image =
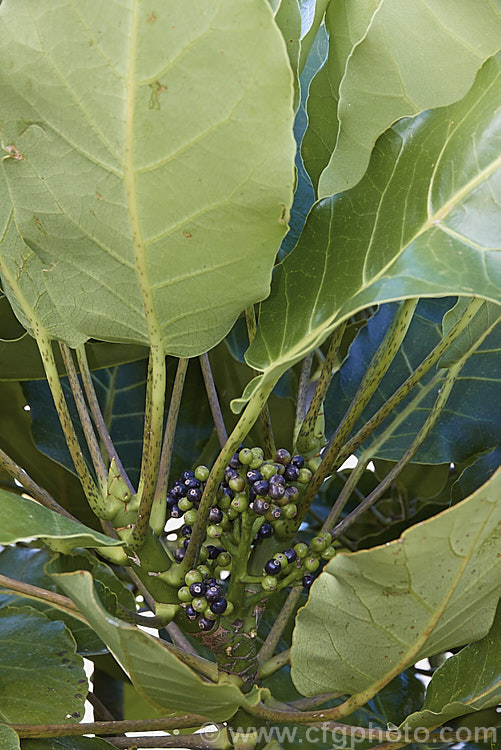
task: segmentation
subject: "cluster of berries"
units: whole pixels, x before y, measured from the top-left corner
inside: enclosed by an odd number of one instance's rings
[[[222,595],[222,583],[217,580],[222,571],[231,574],[232,560],[227,548],[231,549],[238,544],[241,526],[236,520],[246,516],[252,530],[250,547],[257,545],[261,540],[273,536],[275,524],[281,519],[293,519],[297,514],[297,501],[299,493],[311,480],[312,472],[301,455],[292,456],[285,448],[277,450],[273,459],[265,460],[262,449],[241,447],[229,462],[209,513],[206,537],[200,549],[197,569],[188,572],[185,583],[177,593],[189,620],[197,620],[200,630],[209,630],[215,623],[215,616],[228,613],[232,606]],[[183,520],[177,532],[177,542],[172,554],[177,562],[182,562],[186,553],[209,472],[207,466],[199,466],[193,471],[185,470],[167,491],[167,517]]]
[[[319,571],[321,560],[328,561],[335,555],[335,549],[332,545],[332,536],[328,533],[320,533],[311,540],[309,547],[306,543],[299,543],[292,547],[276,554],[264,564],[262,587],[267,591],[277,590],[280,579],[287,577],[296,578],[302,572],[302,584],[308,590],[315,579],[315,573]]]
[[[178,597],[181,603],[185,605],[185,614],[189,621],[197,621],[201,631],[210,631],[216,623],[217,617],[226,613],[230,614],[233,608],[231,603],[224,596],[221,583],[215,578],[204,575],[204,571],[197,568],[186,573],[185,580],[185,585],[178,590]]]

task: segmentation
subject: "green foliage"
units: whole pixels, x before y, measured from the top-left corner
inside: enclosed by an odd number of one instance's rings
[[[396,728],[444,730],[439,746],[486,750],[489,740],[455,733],[500,724],[499,514],[500,188],[501,12],[490,0],[238,0],[147,3],[0,0],[0,642],[0,745],[8,750],[96,750],[127,744],[124,732],[154,729],[171,733],[156,744],[240,750],[288,750],[312,745],[311,722],[334,721],[339,737],[314,735],[320,748],[343,746],[431,748],[438,744],[415,736],[397,743]],[[95,717],[133,720],[109,728],[80,726],[87,689],[82,656],[93,660]],[[425,688],[421,659],[430,658]],[[217,738],[203,731],[216,722]]]

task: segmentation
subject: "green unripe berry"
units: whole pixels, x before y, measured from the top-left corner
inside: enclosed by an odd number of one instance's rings
[[[312,472],[308,469],[304,467],[300,469],[298,479],[297,481],[302,484],[308,484],[311,480],[312,476]]]
[[[207,527],[207,528],[206,532],[208,537],[212,539],[216,539],[221,537],[223,530],[220,525],[216,524],[212,524]]]
[[[315,572],[318,568],[320,563],[318,559],[314,557],[310,556],[310,557],[305,558],[302,563],[305,569],[306,570],[311,573]]]
[[[266,514],[265,517],[267,521],[272,522],[277,520],[281,517],[282,513],[281,512],[281,508],[274,504],[272,505],[271,505],[269,510]]]
[[[321,461],[322,460],[320,456],[315,456],[317,457],[314,457],[308,461],[307,466],[312,472],[313,473],[315,473],[320,465]]]
[[[229,520],[232,521],[239,515],[239,511],[236,509],[230,506],[227,512]]]
[[[184,522],[188,525],[192,526],[195,524],[197,516],[197,511],[194,509],[190,509],[185,512],[184,517]]]
[[[181,497],[178,502],[178,506],[183,512],[187,512],[193,508],[193,503],[188,499],[184,497]]]
[[[276,590],[278,583],[276,577],[272,576],[264,576],[261,582],[262,587],[265,591],[269,591],[271,592]]]
[[[197,570],[202,574],[203,578],[206,578],[211,576],[211,571],[209,567],[206,565],[202,564],[197,566]],[[207,550],[205,550],[206,554],[206,560],[208,556]],[[206,549],[203,546],[202,549]]]
[[[185,602],[191,602],[192,598],[193,598],[189,590],[189,586],[183,586],[178,590],[178,594],[177,594],[180,601]]]
[[[249,503],[247,495],[243,493],[238,493],[231,502],[231,508],[232,508],[240,513],[244,512],[248,507]]]
[[[230,615],[234,610],[234,605],[229,601],[227,601],[227,607],[225,613],[224,612],[225,616],[226,616]]]
[[[202,582],[203,577],[198,569],[192,569],[187,572],[185,576],[185,582],[188,587],[193,583]]]
[[[217,565],[221,567],[226,568],[231,564],[231,557],[229,553],[225,551],[220,553],[217,558]]]
[[[196,612],[202,612],[206,610],[208,606],[208,603],[206,599],[202,597],[192,598],[191,604],[193,608]]]
[[[330,560],[331,559],[335,556],[336,552],[335,548],[331,546],[329,546],[323,551],[321,555],[322,559],[326,560]]]
[[[262,448],[260,447],[253,447],[251,450],[252,453],[254,458],[259,457],[263,462],[264,456],[264,452]]]
[[[280,563],[282,570],[286,568],[287,568],[288,564],[289,564],[287,559],[284,553],[277,553],[274,555],[274,559],[275,559]]]
[[[195,470],[194,469],[195,478],[200,481],[203,482],[207,481],[208,478],[210,473],[209,468],[204,465],[199,465],[201,466],[197,466]]]
[[[249,465],[250,469],[258,469],[262,466],[263,460],[260,456],[256,456],[258,457],[253,457],[253,459]]]
[[[217,503],[219,508],[222,510],[228,510],[230,506],[231,502],[231,497],[228,495],[223,495],[223,496],[219,498]]]
[[[332,536],[328,533],[320,533],[312,539],[310,543],[310,548],[313,552],[320,553],[324,551],[332,542]]]
[[[300,559],[305,558],[307,555],[309,550],[307,545],[304,543],[298,543],[294,546],[294,551],[295,549],[296,553]]]
[[[260,470],[262,475],[265,480],[269,480],[271,477],[277,473],[274,464],[268,463],[266,463],[262,465]]]
[[[282,517],[287,518],[285,519],[290,519],[294,518],[297,514],[297,506],[293,503],[289,503],[285,505],[281,508],[282,513]]]
[[[207,547],[202,546],[199,553],[199,562],[201,563],[205,563],[208,558],[209,554],[206,548]]]
[[[250,464],[254,457],[251,450],[248,448],[242,448],[238,454],[238,458],[241,464],[246,465]]]
[[[239,476],[231,478],[228,483],[229,487],[235,492],[242,492],[245,487],[245,480],[239,474]]]

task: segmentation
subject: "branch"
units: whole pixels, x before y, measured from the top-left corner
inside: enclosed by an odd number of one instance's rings
[[[261,426],[263,434],[263,438],[265,455],[273,457],[275,453],[275,443],[273,433],[270,413],[268,404],[265,403],[261,412]],[[254,306],[252,305],[245,310],[245,314],[249,343],[252,344],[257,331],[257,325]],[[260,374],[258,371],[253,370],[255,376]]]
[[[296,411],[294,428],[293,433],[293,445],[296,445],[298,434],[305,417],[307,409],[307,401],[310,373],[314,355],[314,352],[312,352],[303,359],[298,386],[296,402]]]
[[[216,431],[221,448],[223,448],[226,442],[228,437],[217,393],[208,355],[207,353],[203,353],[199,358],[201,368],[208,399]]]
[[[117,469],[120,475],[126,484],[131,494],[135,494],[135,490],[128,476],[118,455],[107,428],[105,420],[100,407],[94,387],[84,344],[76,349],[77,359],[84,388],[88,402],[96,428],[110,462],[114,458]]]
[[[298,586],[291,589],[283,606],[257,655],[258,662],[265,662],[271,658],[277,646],[281,636],[301,596],[302,588]]]
[[[72,600],[65,596],[56,593],[0,574],[0,585],[6,589],[11,591],[14,595],[19,595],[41,601],[45,601],[75,618],[88,625],[88,621],[80,612]]]
[[[87,734],[106,735],[119,735],[126,732],[149,731],[167,731],[178,729],[192,728],[206,724],[206,718],[199,715],[184,714],[179,716],[159,718],[155,719],[96,722],[73,724],[46,724],[38,725],[6,724],[22,738],[45,738],[69,736],[82,736]]]
[[[258,670],[258,674],[261,679],[265,679],[289,663],[291,654],[291,649],[289,648],[266,661],[261,664]]]
[[[82,427],[102,494],[106,494],[108,479],[108,474],[90,418],[74,364],[71,352],[68,346],[62,342],[58,342],[63,359],[71,389]]]
[[[188,750],[225,750],[232,747],[227,739],[227,734],[226,729],[222,728],[213,732],[201,733],[190,735],[176,736],[140,736],[111,739],[107,741],[118,748],[123,748],[133,750],[137,748],[179,748],[180,744]]]
[[[166,514],[166,508],[165,504],[177,423],[189,359],[181,358],[178,363],[173,388],[171,396],[163,441],[153,502],[151,524],[156,534],[160,535],[164,530]]]
[[[0,466],[4,469],[15,479],[19,482],[27,493],[43,506],[64,516],[78,523],[80,522],[53,499],[50,494],[41,487],[28,475],[26,471],[19,466],[0,448]]]

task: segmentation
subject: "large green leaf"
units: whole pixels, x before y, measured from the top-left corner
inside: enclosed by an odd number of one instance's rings
[[[13,730],[8,727],[4,725],[0,725],[0,735],[1,747],[5,750],[20,750],[19,737]]]
[[[6,296],[2,297],[0,291],[0,328],[1,332],[0,345],[0,380],[11,380],[18,381],[22,380],[45,379],[45,373],[41,357],[35,340],[24,329],[16,318]],[[87,356],[91,370],[99,369],[113,365],[146,358],[149,352],[145,347],[104,342],[91,341],[87,345]],[[60,352],[55,348],[55,355],[58,372],[63,375],[66,373]]]
[[[476,346],[454,385],[446,405],[429,435],[412,460],[418,463],[436,464],[465,461],[471,457],[496,446],[501,442],[501,405],[497,398],[501,376],[501,327],[498,322],[501,315],[501,306],[485,302],[464,333],[441,360],[452,365],[459,356],[464,356]],[[452,313],[470,300],[454,305],[454,299],[444,298],[436,300],[421,300],[400,349],[370,402],[355,425],[353,432],[357,432],[403,383],[410,374],[439,342],[448,329]],[[327,435],[333,433],[350,404],[371,360],[390,325],[397,305],[390,303],[382,306],[355,338],[348,357],[334,377],[325,401]],[[391,418],[405,415],[395,431],[373,455],[396,462],[409,446],[430,413],[442,381],[413,405],[414,398],[426,389],[431,380],[437,376],[437,368],[432,368],[385,422],[364,444],[363,448],[370,446],[372,441],[379,436]],[[441,373],[444,379],[448,370],[442,369]]]
[[[53,548],[57,547],[58,551],[68,552],[76,547],[93,548],[103,547],[122,546],[123,542],[109,537],[99,532],[95,531],[44,507],[34,501],[0,489],[0,517],[2,521],[0,528],[0,545],[12,544],[19,541],[34,538],[43,540]]]
[[[336,556],[325,568],[312,587],[308,604],[298,613],[292,647],[292,678],[299,691],[308,696],[324,692],[363,693],[368,700],[406,667],[420,659],[481,638],[487,633],[492,623],[501,591],[501,559],[499,549],[501,469],[494,477],[472,496],[435,517],[406,530],[399,539],[374,549]]]
[[[62,622],[49,620],[46,616],[30,607],[7,607],[0,610],[0,720],[9,723],[62,723],[83,718],[85,698],[88,690],[82,659],[75,654],[75,644],[73,638]]]
[[[501,604],[496,617],[488,634],[479,641],[471,644],[447,660],[434,674],[428,686],[423,709],[407,717],[403,726],[422,727],[444,724],[457,717],[497,705],[501,702]]]
[[[276,270],[271,296],[262,305],[257,335],[246,356],[253,368],[264,371],[264,379],[273,379],[320,344],[337,325],[361,309],[378,302],[418,296],[478,295],[499,303],[501,297],[499,186],[501,129],[501,56],[488,61],[479,73],[474,87],[460,103],[428,112],[412,120],[401,120],[378,140],[366,176],[353,190],[321,201],[313,206],[298,244]],[[245,393],[247,399],[258,380]]]
[[[149,300],[146,305],[149,327],[159,326],[168,353],[190,357],[212,347],[226,334],[241,309],[267,295],[274,257],[287,228],[286,213],[292,201],[294,144],[292,132],[293,79],[284,43],[266,0],[226,0],[210,5],[201,0],[183,4],[169,0],[150,10],[137,1],[118,6],[94,0],[76,6],[71,0],[48,0],[35,8],[30,0],[4,0],[0,7],[0,36],[3,163],[0,178],[0,229],[3,284],[19,318],[26,327],[28,304],[52,336],[75,346],[90,337],[140,344],[149,342],[140,284]],[[25,297],[24,314],[5,283],[7,276]]]
[[[44,572],[44,565],[48,562],[50,555],[49,550],[18,546],[10,546],[0,552],[0,573],[11,578],[51,591],[56,591],[55,582]],[[3,592],[0,587],[0,609],[7,606],[18,607],[29,606],[43,613],[51,620],[61,620],[71,632],[76,641],[78,654],[87,655],[106,652],[106,648],[94,631],[81,621],[53,606],[49,602]]]
[[[244,697],[235,685],[211,684],[204,682],[194,672],[181,662],[160,642],[137,628],[113,617],[105,611],[95,594],[91,575],[86,570],[74,573],[58,574],[54,576],[59,586],[74,601],[130,677],[136,689],[156,707],[200,714],[216,721],[230,718],[244,702]]]
[[[340,0],[329,4],[326,20],[330,36],[329,57],[312,88],[309,106],[310,131],[303,153],[315,185],[319,182],[319,196],[326,196],[348,189],[357,183],[365,172],[373,146],[378,136],[399,118],[455,102],[465,95],[483,61],[499,49],[501,34],[501,9],[489,0],[409,0],[403,4],[400,0]]]

